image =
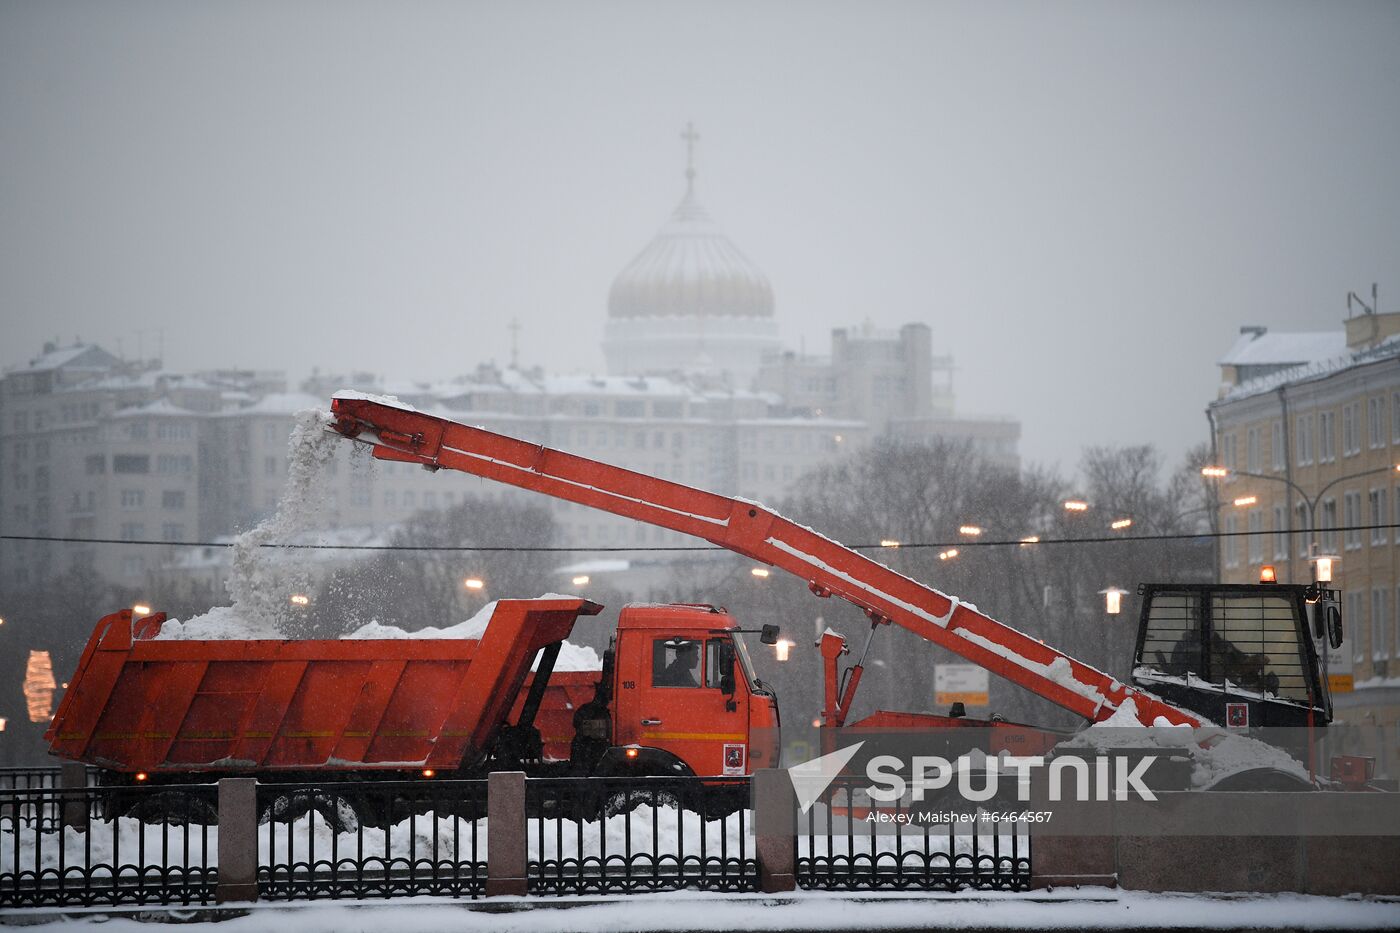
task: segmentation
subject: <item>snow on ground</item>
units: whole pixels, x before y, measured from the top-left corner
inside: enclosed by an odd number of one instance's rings
[[[609,816],[605,821],[531,818],[527,822],[528,853],[531,859],[577,858],[603,855],[615,856],[625,852],[642,853],[698,856],[719,854],[721,836],[730,855],[754,854],[751,820],[747,816],[741,833],[738,816],[707,820],[695,812],[664,806],[639,805],[629,813]],[[261,865],[282,865],[305,860],[312,851],[318,860],[363,851],[367,855],[411,859],[485,861],[488,852],[489,820],[427,814],[403,819],[387,829],[367,827],[336,832],[320,814],[308,813],[289,822],[263,823],[258,830]],[[126,869],[218,865],[218,826],[191,826],[186,856],[184,828],[123,817],[113,822],[92,823],[91,832],[63,829],[63,863],[68,866],[94,865],[96,877],[109,877],[115,854]],[[37,833],[25,826],[17,843],[12,829],[0,833],[0,870],[7,872],[59,868],[59,831]]]
[[[255,905],[243,916],[213,923],[182,923],[180,929],[192,933],[378,933],[387,928],[435,933],[563,933],[567,931],[607,931],[611,933],[662,931],[953,929],[1244,929],[1375,930],[1400,928],[1400,904],[1394,900],[1283,895],[1158,895],[1099,888],[1023,894],[968,892],[945,894],[806,892],[778,895],[683,892],[600,897],[497,897],[478,901],[432,898]],[[83,911],[34,910],[22,912],[26,920],[38,920],[48,913],[80,928],[102,922],[103,933],[149,933],[150,926],[107,908]],[[173,911],[174,916],[188,916],[190,911]]]

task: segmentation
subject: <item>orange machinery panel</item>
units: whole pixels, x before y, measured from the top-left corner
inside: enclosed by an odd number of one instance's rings
[[[133,619],[130,609],[107,616],[97,624],[46,736],[54,755],[125,772],[249,771],[325,769],[450,769],[474,765],[523,698],[523,687],[538,649],[567,637],[579,615],[596,615],[601,607],[579,597],[500,601],[481,639],[309,640],[154,640],[165,615]],[[561,686],[547,690],[546,704],[567,693],[572,675],[561,674]]]

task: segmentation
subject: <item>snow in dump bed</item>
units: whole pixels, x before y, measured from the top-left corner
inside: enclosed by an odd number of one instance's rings
[[[1081,731],[1055,747],[1065,749],[1088,748],[1160,747],[1165,749],[1188,750],[1193,761],[1192,786],[1197,789],[1208,789],[1224,778],[1242,772],[1266,769],[1280,771],[1308,783],[1309,777],[1306,767],[1283,750],[1259,740],[1212,725],[1197,727],[1172,725],[1160,716],[1152,728],[1145,728],[1132,697],[1128,697],[1112,716]]]
[[[430,627],[411,631],[373,621],[342,637],[346,639],[481,639],[497,605],[495,600],[486,605],[471,618],[452,626],[437,628]],[[601,659],[594,649],[564,641],[554,667],[554,671],[601,671]],[[538,599],[573,598],[551,593],[543,595]]]

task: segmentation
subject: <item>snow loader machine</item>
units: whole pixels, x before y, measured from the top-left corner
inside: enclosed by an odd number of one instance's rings
[[[1131,683],[1123,682],[981,612],[975,606],[901,574],[755,502],[720,495],[424,413],[391,399],[346,391],[333,397],[330,430],[369,446],[377,459],[459,471],[696,537],[799,577],[818,598],[838,597],[860,608],[870,620],[870,633],[855,663],[840,667],[851,647],[843,636],[829,629],[818,643],[824,665],[824,701],[819,720],[824,741],[839,727],[877,730],[986,728],[993,737],[988,753],[1042,754],[1064,739],[1065,733],[1000,719],[972,720],[955,707],[947,715],[879,710],[856,722],[848,722],[872,636],[883,625],[899,626],[1042,697],[1091,724],[1106,722],[1127,707],[1141,726],[1186,726],[1216,742],[1231,730],[1293,726],[1307,737],[1288,752],[1307,764],[1308,781],[1270,767],[1228,776],[1234,789],[1360,788],[1365,781],[1315,778],[1314,741],[1333,716],[1322,660],[1326,644],[1341,644],[1342,624],[1336,591],[1317,585],[1143,584],[1141,618]],[[1332,762],[1343,777],[1366,771],[1362,761]],[[646,728],[635,738],[642,748],[655,743]]]

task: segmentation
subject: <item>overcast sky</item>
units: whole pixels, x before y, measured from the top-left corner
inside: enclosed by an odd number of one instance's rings
[[[1216,393],[1218,360],[1243,323],[1295,330],[1340,327],[1347,293],[1380,281],[1382,308],[1400,311],[1400,3],[426,3],[3,3],[0,18],[0,366],[25,362],[55,335],[153,355],[158,330],[171,368],[365,369],[402,378],[444,378],[510,355],[509,320],[520,319],[523,361],[562,371],[599,371],[608,284],[660,225],[684,191],[682,127],[696,122],[699,198],[772,282],[784,340],[825,352],[832,326],[929,322],[937,351],[954,354],[959,411],[1021,419],[1026,458],[1073,468],[1083,445],[1157,442],[1173,459],[1207,434],[1203,407]]]

